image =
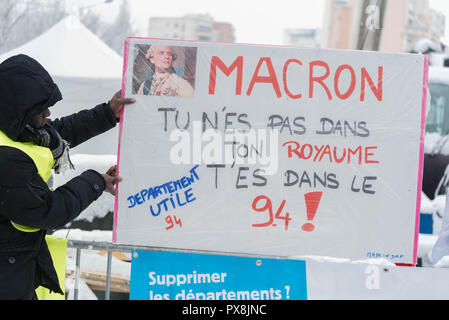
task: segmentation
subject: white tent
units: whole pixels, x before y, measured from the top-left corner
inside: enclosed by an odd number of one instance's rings
[[[22,53],[31,56],[42,64],[52,76],[92,78],[121,78],[122,74],[123,58],[90,31],[76,18],[72,16],[68,16],[41,35],[29,42],[6,53],[0,55],[0,62],[11,56]]]
[[[44,66],[51,75],[61,91],[63,99],[50,109],[52,119],[68,115],[84,109],[89,109],[100,103],[107,102],[121,87],[121,79],[123,70],[123,58],[109,47],[100,39],[86,28],[76,17],[69,16],[58,23],[41,35],[31,41],[0,56],[0,63],[11,56],[18,54],[26,54],[35,59]],[[82,144],[72,150],[72,154],[76,153],[101,155],[106,154],[116,154],[118,149],[118,125],[117,127]]]

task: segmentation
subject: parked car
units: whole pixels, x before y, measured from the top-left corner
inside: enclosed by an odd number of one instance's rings
[[[446,173],[449,162],[449,68],[441,67],[431,67],[429,71],[429,89],[431,97],[431,105],[426,121],[426,127],[424,153],[423,182],[422,189],[428,198],[432,200],[437,196],[446,194],[446,190],[449,182],[449,169]]]

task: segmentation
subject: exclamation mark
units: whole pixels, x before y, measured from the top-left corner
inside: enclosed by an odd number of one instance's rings
[[[309,221],[313,221],[320,202],[320,200],[322,196],[322,192],[312,192],[304,195],[306,204],[307,220]],[[309,232],[313,231],[315,227],[312,223],[306,223],[302,226],[302,230]]]
[[[286,299],[290,299],[289,293],[290,289],[290,285],[289,287],[288,285],[284,287],[286,290]]]

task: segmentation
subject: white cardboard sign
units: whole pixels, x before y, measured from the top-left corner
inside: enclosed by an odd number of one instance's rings
[[[125,108],[121,118],[118,168],[123,180],[117,189],[113,240],[118,243],[160,247],[283,256],[317,255],[355,259],[368,258],[385,258],[398,263],[416,263],[421,187],[428,61],[426,56],[420,55],[332,50],[135,38],[127,38],[122,94],[137,99],[135,104]]]

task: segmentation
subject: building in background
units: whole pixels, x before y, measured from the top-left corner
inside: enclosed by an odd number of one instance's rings
[[[309,47],[316,48],[320,47],[320,33],[319,29],[306,29],[288,29],[284,30],[284,41],[283,39],[284,44],[292,46]]]
[[[235,42],[235,33],[233,25],[229,23],[223,22],[214,22],[213,25],[213,29],[216,30],[217,34],[216,35],[217,37],[215,41],[226,42]]]
[[[394,1],[388,1],[387,9],[385,14],[384,23],[384,29],[389,31],[383,33],[380,45],[380,51],[399,52],[410,51],[421,39],[428,39],[435,43],[439,44],[445,32],[445,16],[441,13],[429,7],[429,0],[396,0]]]
[[[341,49],[351,49],[354,47],[353,40],[355,36],[356,25],[358,20],[358,0],[326,0],[321,41],[321,46],[326,48]]]
[[[326,5],[323,29],[322,46],[327,48],[346,49],[361,49],[376,50],[386,52],[409,52],[421,39],[427,39],[439,45],[445,31],[445,15],[431,8],[428,0],[382,0],[378,1],[370,0],[326,0]],[[371,29],[366,26],[370,24],[375,27]]]
[[[165,38],[185,40],[210,41],[231,42],[235,42],[235,32],[232,24],[224,22],[216,22],[209,14],[190,14],[180,17],[153,17],[149,19],[148,32],[148,37]]]

